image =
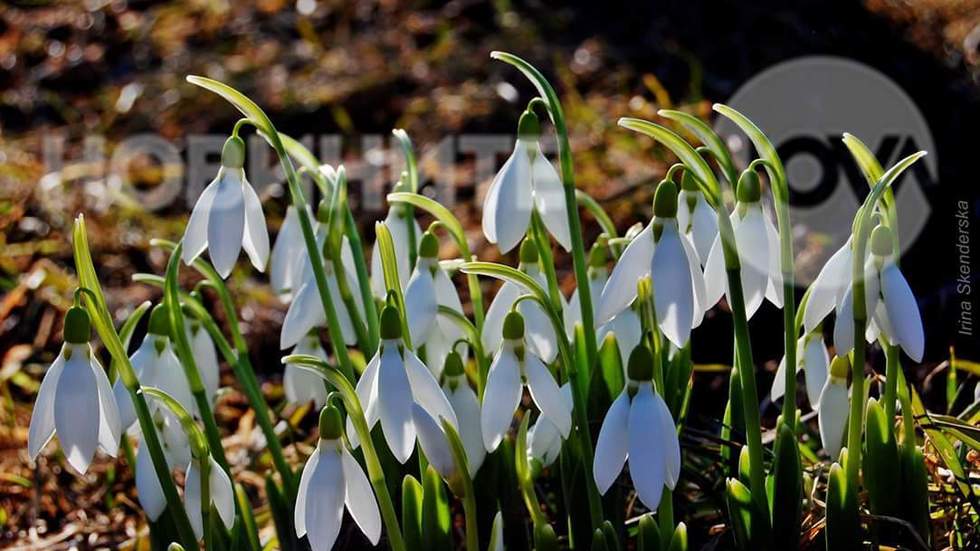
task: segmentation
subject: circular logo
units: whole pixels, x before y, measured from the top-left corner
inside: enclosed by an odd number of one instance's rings
[[[853,217],[870,187],[841,139],[844,132],[852,133],[867,145],[886,169],[905,156],[924,149],[930,154],[906,171],[893,185],[899,217],[898,233],[903,251],[908,249],[923,229],[931,211],[924,189],[935,184],[938,162],[933,139],[925,119],[911,99],[897,84],[876,69],[852,60],[837,57],[813,56],[793,59],[770,67],[749,80],[729,99],[728,104],[750,118],[765,132],[776,147],[786,169],[790,194],[790,214],[797,237],[803,232],[823,238],[825,259],[845,242],[850,233]],[[755,156],[751,142],[731,121],[719,116],[715,129],[727,142],[743,167]],[[798,284],[807,285],[816,275],[817,269],[797,270]]]

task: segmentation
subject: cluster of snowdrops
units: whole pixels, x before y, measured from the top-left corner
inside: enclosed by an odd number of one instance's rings
[[[869,196],[855,215],[852,237],[833,255],[797,304],[785,171],[768,139],[744,116],[721,104],[715,109],[744,130],[761,156],[740,172],[724,144],[703,121],[680,111],[660,114],[702,141],[696,148],[662,124],[623,118],[619,125],[656,139],[679,159],[655,189],[652,219],[621,234],[595,201],[576,189],[564,115],[553,88],[535,68],[514,55],[494,53],[529,77],[539,93],[519,119],[515,148],[492,182],[483,203],[482,234],[503,253],[516,252],[518,267],[475,260],[459,222],[448,209],[418,192],[418,174],[411,142],[401,130],[393,133],[405,151],[406,169],[389,198],[389,215],[377,225],[369,259],[348,205],[344,168],[323,165],[298,142],[278,132],[258,105],[225,84],[196,76],[187,80],[224,97],[245,115],[224,145],[219,172],[197,201],[180,243],[154,242],[172,252],[165,276],[140,275],[137,279],[164,289],[161,303],[141,306],[118,328],[109,314],[90,256],[83,217],[76,219],[73,238],[79,287],[64,323],[64,347],[42,381],[30,426],[29,453],[35,459],[56,434],[69,466],[85,474],[97,450],[131,461],[139,499],[156,542],[178,549],[262,549],[249,497],[233,479],[212,410],[219,383],[219,356],[230,365],[255,414],[273,468],[265,488],[281,549],[330,550],[338,540],[346,510],[366,539],[397,551],[451,546],[455,536],[468,551],[503,549],[507,540],[539,548],[625,549],[629,537],[643,550],[687,548],[686,526],[673,515],[673,492],[684,479],[680,440],[690,392],[692,331],[724,296],[734,320],[732,384],[721,437],[740,443],[742,453],[727,451],[731,473],[723,489],[733,540],[743,549],[790,549],[800,545],[803,504],[816,492],[825,506],[827,547],[856,548],[862,540],[861,508],[902,518],[928,539],[926,478],[911,422],[897,435],[895,410],[908,400],[898,354],[921,360],[924,336],[916,301],[896,262],[898,248],[891,183],[922,154],[907,157],[886,172],[854,136],[843,138],[869,181]],[[260,391],[226,280],[243,250],[289,306],[281,329],[286,400],[319,409],[319,439],[299,472],[286,460],[275,416]],[[765,300],[783,309],[785,353],[770,395],[784,401],[772,449],[763,445],[748,321]],[[262,204],[243,171],[245,147],[238,131],[251,125],[276,150],[285,172],[291,203],[271,250]],[[479,471],[507,465],[528,512],[520,526],[508,525],[497,508],[477,510]],[[800,393],[818,413],[820,440],[833,465],[815,478],[802,468],[795,373],[803,371],[806,391]],[[889,360],[880,399],[867,398],[864,344],[878,342]],[[535,481],[540,476],[559,476],[568,519],[545,514]],[[453,533],[428,518],[446,504],[445,487],[462,502],[463,528]],[[577,289],[567,300],[559,289],[553,257],[558,246],[572,256]],[[558,169],[538,148],[545,121],[552,123],[558,143]],[[588,212],[603,231],[587,251],[583,242],[582,211]],[[203,292],[214,293],[230,324],[222,330],[203,303]],[[182,262],[204,275],[192,290],[181,289],[177,278]],[[91,346],[93,325],[112,360],[107,374]],[[129,356],[130,334],[148,312],[147,336]],[[480,276],[504,281],[485,309]],[[313,180],[321,197],[315,209],[301,191],[301,178]],[[829,357],[822,324],[833,313],[834,358]],[[404,474],[400,506],[390,496],[391,478]],[[453,242],[460,258],[440,260],[441,239]],[[416,219],[421,210],[435,220],[423,231]],[[183,470],[182,496],[172,475]],[[459,296],[468,289],[469,312]]]

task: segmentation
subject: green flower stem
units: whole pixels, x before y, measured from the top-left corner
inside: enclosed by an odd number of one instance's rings
[[[606,212],[596,200],[583,190],[576,188],[576,197],[578,204],[585,208],[594,218],[608,238],[612,239],[618,236],[616,225]]]
[[[179,494],[170,473],[170,468],[165,457],[156,428],[142,389],[122,342],[112,322],[91,257],[83,215],[76,218],[73,228],[73,246],[76,269],[81,286],[89,291],[83,295],[83,300],[101,340],[116,363],[120,378],[131,398],[143,437],[143,443],[150,454],[155,473],[159,481],[175,525],[180,542],[188,549],[196,548],[197,542]]]
[[[360,349],[365,351],[373,349],[370,346],[371,343],[369,334],[351,291],[346,274],[346,270],[340,257],[340,250],[329,252],[329,257],[337,282],[339,293],[350,318],[351,324],[355,331],[357,341]]]
[[[540,257],[540,264],[545,274],[548,287],[549,297],[555,308],[560,315],[562,311],[562,296],[558,284],[553,254],[548,234],[536,209],[532,209],[531,220],[531,232]]]
[[[230,86],[214,80],[197,76],[187,76],[188,81],[219,95],[231,103],[250,119],[250,123],[255,125],[275,151],[284,170],[292,203],[298,215],[308,255],[311,262],[315,280],[326,315],[330,340],[343,372],[350,381],[354,381],[354,372],[348,352],[345,345],[333,300],[329,292],[324,266],[323,257],[316,241],[307,201],[304,196],[296,170],[279,134],[265,112],[251,100]]]
[[[530,419],[530,415],[524,415],[518,430],[514,448],[515,472],[524,502],[532,521],[532,525],[547,524],[547,519],[542,511],[535,490],[527,454],[527,435]],[[566,492],[566,496],[571,495]]]
[[[477,394],[482,399],[484,389],[489,368],[489,359],[483,347],[479,330],[465,316],[453,309],[446,306],[440,305],[438,308],[438,314],[443,316],[452,321],[463,330],[466,336],[465,339],[472,348],[477,365]]]
[[[448,439],[462,486],[463,495],[462,496],[465,520],[466,546],[466,551],[479,551],[476,496],[472,480],[469,474],[468,463],[464,446],[457,432],[450,422],[442,419],[442,427]]]
[[[354,260],[360,296],[364,309],[368,332],[368,350],[376,350],[380,341],[380,329],[377,309],[375,305],[362,242],[353,214],[348,203],[344,200],[344,230],[350,244]]]
[[[167,266],[164,287],[164,300],[170,320],[171,330],[171,339],[175,346],[189,386],[202,420],[209,445],[219,465],[230,475],[230,468],[225,456],[220,434],[211,407],[208,392],[203,383],[194,355],[187,337],[183,315],[180,305],[177,277],[179,268],[182,244],[178,244],[172,252]]]
[[[292,363],[301,368],[317,374],[333,385],[340,393],[346,410],[359,437],[370,482],[375,492],[392,551],[406,551],[405,545],[395,509],[386,485],[385,476],[376,452],[369,427],[367,425],[362,408],[354,388],[348,379],[334,368],[319,358],[312,356],[293,355],[283,358],[283,363]]]
[[[409,191],[413,193],[418,193],[419,179],[417,162],[412,142],[406,131],[402,129],[394,129],[392,132],[393,136],[399,141],[405,160]],[[417,241],[418,237],[415,233],[414,220],[414,207],[410,204],[405,206],[404,217],[406,223],[407,239],[409,251],[409,266],[410,270],[414,269],[417,261]]]
[[[885,417],[888,421],[888,429],[894,439],[894,422],[896,411],[897,389],[898,384],[897,381],[901,367],[899,359],[899,348],[898,346],[887,343],[887,339],[881,339],[886,358],[886,377],[884,395],[884,405]]]
[[[519,69],[535,86],[542,99],[546,102],[551,120],[554,126],[557,138],[562,182],[572,244],[572,255],[584,332],[587,336],[595,334],[593,307],[591,293],[588,283],[587,260],[577,202],[572,155],[565,118],[557,93],[544,76],[534,67],[526,61],[517,56],[504,52],[495,51],[491,53],[491,57],[508,63]],[[591,367],[595,365],[597,346],[594,339],[586,339],[587,364]]]

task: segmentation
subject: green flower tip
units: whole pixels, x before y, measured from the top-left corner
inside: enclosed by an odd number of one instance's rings
[[[321,223],[326,223],[329,219],[330,211],[330,207],[329,202],[326,198],[322,198],[318,204],[317,209],[317,221]]]
[[[605,267],[608,261],[607,240],[603,239],[599,239],[593,246],[590,252],[588,266],[595,268],[601,268]]]
[[[221,162],[222,166],[230,168],[241,168],[244,166],[245,148],[245,143],[239,136],[231,136],[226,141],[223,147],[221,158]]]
[[[657,187],[654,200],[653,210],[656,217],[667,218],[672,218],[676,217],[677,211],[677,205],[678,191],[675,183],[666,179],[660,183]]]
[[[539,119],[535,113],[530,110],[526,110],[519,119],[518,134],[519,139],[526,140],[533,140],[537,141],[540,137],[541,132]]]
[[[148,328],[148,333],[163,336],[170,336],[171,328],[168,311],[165,305],[161,303],[155,306],[151,313]]]
[[[539,259],[539,253],[537,247],[531,238],[527,237],[523,242],[520,248],[520,262],[524,264],[536,264]]]
[[[681,188],[686,191],[698,191],[699,189],[696,178],[694,176],[689,170],[685,170],[682,177]]]
[[[651,350],[644,344],[640,344],[634,348],[629,357],[627,373],[630,379],[634,381],[651,381],[653,374],[653,366],[654,360]]]
[[[741,173],[737,186],[737,198],[739,202],[746,203],[751,203],[758,202],[761,197],[761,186],[758,175],[754,170],[748,169]]]
[[[535,523],[533,531],[534,547],[536,551],[550,551],[558,549],[558,544],[557,537],[553,528],[546,522]]]
[[[380,335],[382,339],[401,339],[402,333],[401,320],[398,311],[394,306],[388,305],[382,311],[380,319]]]
[[[91,331],[91,322],[88,314],[83,308],[75,306],[69,309],[66,314],[64,322],[63,338],[65,342],[73,344],[83,344],[90,341]]]
[[[332,405],[327,405],[321,410],[319,420],[319,435],[321,439],[328,440],[335,440],[340,438],[343,433],[343,421],[339,409]]]
[[[504,321],[502,333],[503,338],[513,340],[518,340],[523,338],[525,333],[525,325],[523,317],[518,311],[512,311],[507,314]]]
[[[424,258],[435,258],[438,256],[439,246],[437,238],[430,231],[426,231],[422,236],[419,246],[418,256]]]
[[[892,254],[893,249],[893,235],[891,229],[884,225],[878,225],[872,232],[870,242],[872,253],[877,256],[882,257]]]
[[[848,373],[850,370],[850,363],[846,356],[835,356],[831,363],[830,369],[831,377],[846,380]]]
[[[464,372],[464,368],[462,359],[458,352],[453,349],[446,357],[444,364],[443,374],[448,377],[456,377],[462,375]]]

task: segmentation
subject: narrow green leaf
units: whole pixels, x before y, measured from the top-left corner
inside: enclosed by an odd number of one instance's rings
[[[411,205],[427,212],[441,222],[454,238],[465,260],[470,260],[469,248],[464,230],[460,222],[452,212],[444,206],[431,198],[416,193],[404,192],[395,192],[388,194],[387,199],[389,203]]]
[[[279,137],[271,121],[262,109],[245,95],[227,84],[205,77],[190,75],[185,78],[190,83],[208,90],[219,95],[234,106],[255,125],[258,130],[264,134],[267,139]]]
[[[682,124],[686,129],[696,135],[701,142],[709,149],[721,167],[724,174],[730,185],[734,187],[738,179],[738,171],[727,147],[722,139],[706,122],[691,114],[682,111],[663,109],[658,111],[658,115]]]
[[[411,550],[422,549],[422,515],[423,489],[421,483],[411,475],[406,475],[402,480],[402,524],[403,534],[407,548]]]

